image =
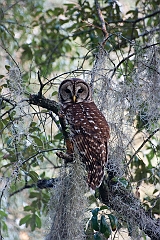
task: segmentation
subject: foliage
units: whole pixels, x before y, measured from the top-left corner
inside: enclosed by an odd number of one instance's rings
[[[114,231],[118,228],[118,221],[116,217],[114,215],[110,214],[104,214],[103,211],[106,207],[107,206],[102,206],[101,208],[97,208],[92,210],[92,216],[88,223],[87,229],[86,231],[87,239],[93,239],[93,233],[94,233],[94,239],[99,239],[99,240],[104,238],[108,239],[110,237],[111,233],[111,228],[113,232]],[[107,215],[109,222],[109,224],[106,218]],[[96,231],[95,234],[94,231],[95,231]],[[99,220],[98,218],[99,216]]]
[[[15,2],[8,0],[0,4],[0,24],[1,48],[3,52],[1,63],[3,71],[0,76],[0,131],[1,135],[0,148],[1,161],[0,166],[2,183],[0,219],[1,223],[1,234],[7,234],[7,225],[9,230],[10,226],[4,222],[8,220],[7,207],[3,199],[8,192],[11,200],[14,195],[21,196],[23,190],[28,189],[27,204],[23,211],[28,213],[22,217],[19,224],[28,226],[33,231],[37,228],[41,228],[41,217],[47,213],[46,207],[50,197],[48,190],[38,190],[37,183],[38,179],[57,177],[63,163],[55,154],[57,150],[64,150],[64,142],[59,119],[55,112],[51,113],[50,109],[42,108],[40,104],[31,104],[29,100],[30,94],[36,93],[41,94],[47,98],[57,100],[57,85],[61,79],[71,76],[84,76],[88,78],[95,73],[90,69],[97,64],[99,47],[102,46],[108,58],[108,74],[110,81],[116,78],[117,90],[123,85],[136,87],[136,70],[140,65],[139,60],[147,54],[146,49],[152,49],[159,44],[159,37],[160,9],[157,8],[159,0],[149,1],[135,1],[135,8],[129,9],[124,15],[118,1],[99,1],[103,18],[106,25],[107,37],[104,33],[101,20],[97,10],[96,2],[78,0],[77,3],[68,3],[58,6],[45,5],[43,1],[19,1]],[[154,186],[152,194],[145,193],[141,201],[145,208],[155,216],[160,215],[158,194],[159,172],[159,167],[157,163],[160,156],[157,132],[152,135],[153,129],[155,130],[159,119],[158,114],[148,114],[149,110],[148,102],[144,101],[139,107],[139,111],[135,111],[132,102],[126,110],[129,114],[128,122],[133,115],[135,134],[132,144],[136,136],[151,136],[143,146],[143,138],[139,150],[135,155],[135,150],[128,147],[123,162],[127,165],[127,178],[118,178],[118,182],[122,184],[124,188],[136,188],[137,195],[141,186]],[[92,215],[88,223],[88,229],[93,239],[107,239],[115,229],[119,229],[116,215],[112,213],[103,214],[101,207],[96,210],[92,210]],[[148,74],[148,79],[154,76],[158,78],[158,74],[155,61],[159,48],[153,58],[148,57],[146,63],[149,70],[145,69],[144,74]],[[41,72],[38,83],[36,72],[38,68]],[[95,86],[95,96],[97,96],[99,89]],[[94,197],[90,203],[98,204]],[[104,69],[100,66],[99,70],[101,75]],[[121,225],[126,226],[122,220]],[[126,98],[131,100],[131,95]],[[129,183],[129,186],[124,185]]]

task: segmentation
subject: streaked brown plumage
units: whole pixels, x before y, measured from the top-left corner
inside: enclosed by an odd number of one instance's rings
[[[70,79],[64,80],[61,84],[59,88],[59,100],[61,104],[61,109],[66,119],[67,123],[69,127],[70,137],[71,142],[76,146],[83,162],[85,163],[88,174],[88,185],[94,190],[99,187],[103,179],[104,173],[104,167],[107,160],[108,150],[107,146],[109,137],[109,127],[107,121],[103,115],[92,100],[91,95],[91,91],[89,85],[81,79],[74,78]]]

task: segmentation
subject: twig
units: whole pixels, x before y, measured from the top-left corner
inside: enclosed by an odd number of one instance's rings
[[[78,73],[82,74],[84,72],[90,72],[90,70],[85,70],[75,69],[77,70],[70,71],[60,74],[57,76],[56,76],[49,80],[45,83],[44,84],[43,86],[45,86],[49,84],[51,82],[58,78],[62,77],[62,76],[71,74]]]
[[[114,67],[113,72],[110,78],[111,79],[112,79],[116,71],[120,66],[121,64],[133,56],[136,55],[136,52],[135,52],[131,54],[121,60],[117,65],[117,66]],[[147,45],[141,48],[144,50],[146,49],[160,44],[160,42],[156,42],[158,43],[155,43],[151,45]]]
[[[58,148],[52,148],[50,149],[49,149],[38,151],[33,155],[25,160],[21,163],[22,165],[29,161],[31,159],[35,157],[40,154],[44,154],[43,153],[57,150],[61,150],[61,151],[66,149]]]
[[[43,152],[43,157],[55,168],[53,169],[57,169],[61,168],[61,166],[57,166],[46,156],[45,155]],[[42,168],[41,167],[41,169],[42,169]]]
[[[43,107],[54,112],[58,117],[59,115],[60,126],[61,124],[61,130],[63,134],[65,140],[68,139],[69,139],[69,135],[67,129],[65,121],[64,116],[59,113],[60,106],[59,105],[56,101],[47,99],[43,97],[41,98],[40,99],[39,95],[33,95],[35,94],[31,95],[30,94],[29,103],[32,104]]]
[[[0,116],[1,120],[6,114],[10,114],[10,112],[17,106],[15,106],[11,108],[5,112]]]
[[[12,103],[10,99],[9,101],[9,99],[2,96],[0,100],[5,101],[10,104],[14,107],[17,105],[13,103]]]
[[[95,28],[96,30],[96,28],[100,30],[102,30],[102,28],[93,24],[88,21],[83,20],[81,21],[85,23],[89,26],[91,26]]]
[[[129,23],[129,24],[133,23],[137,23],[141,21],[143,21],[147,18],[153,17],[154,16],[160,13],[160,9],[157,10],[152,13],[140,18],[133,20],[124,20],[112,21],[108,21],[108,24],[113,23],[115,24],[120,23]]]
[[[8,7],[4,12],[4,13],[8,11],[8,10],[12,8],[17,4],[20,2],[24,2],[21,0],[19,0],[17,1]]]
[[[1,46],[2,48],[9,56],[15,64],[17,67],[19,71],[20,75],[21,78],[21,72],[20,68],[15,60],[12,56],[8,51],[7,48],[6,48],[1,45],[0,44],[0,48]]]
[[[48,111],[50,112],[48,113],[51,118],[53,122],[55,122],[57,127],[58,127],[59,130],[61,130],[61,127],[59,123],[57,123],[57,121],[56,116],[55,118],[52,112],[53,111]],[[51,129],[52,131],[52,128]],[[52,134],[51,133],[51,135],[52,135]]]
[[[135,152],[132,156],[129,161],[126,165],[126,167],[128,167],[130,163],[131,163],[133,159],[142,148],[149,140],[153,135],[154,137],[154,134],[160,130],[160,128],[156,129],[153,133],[149,135],[149,137],[145,140],[144,141],[141,145]]]
[[[42,92],[44,85],[41,80],[40,73],[40,71],[38,71],[37,75],[38,73],[38,78],[40,85],[40,89],[38,93],[39,98],[42,98]]]
[[[23,187],[17,190],[9,195],[10,197],[24,190],[25,189],[32,188],[36,186],[36,184],[32,184],[30,185],[26,185]]]

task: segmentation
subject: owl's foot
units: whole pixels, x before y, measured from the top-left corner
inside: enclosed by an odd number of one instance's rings
[[[70,154],[62,152],[57,152],[56,154],[58,157],[63,159],[67,162],[73,162],[73,154]]]

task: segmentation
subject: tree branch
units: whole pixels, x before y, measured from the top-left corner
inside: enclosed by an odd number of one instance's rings
[[[126,165],[126,167],[128,167],[130,163],[131,163],[133,159],[142,148],[149,140],[150,138],[154,136],[154,134],[158,132],[160,129],[160,128],[156,129],[155,129],[152,134],[150,134],[148,138],[145,140],[143,142],[140,146],[135,152],[132,156],[129,161]]]
[[[47,99],[45,97],[37,95],[38,94],[32,94],[31,96],[30,94],[29,100],[29,104],[31,104],[39,106],[44,108],[48,110],[50,110],[56,114],[57,116],[58,114],[59,108],[60,108],[58,103],[56,101]]]
[[[32,188],[36,186],[36,184],[32,184],[30,185],[26,185],[23,187],[15,191],[9,195],[10,197],[24,190],[25,189]]]
[[[40,89],[38,93],[39,98],[42,98],[42,92],[44,85],[41,80],[40,74],[39,70],[38,72],[37,75],[38,73],[38,78],[40,85]]]
[[[99,19],[101,23],[101,29],[103,33],[104,37],[103,42],[102,40],[102,44],[103,48],[107,40],[109,35],[107,30],[106,27],[106,23],[103,16],[102,12],[100,8],[100,4],[99,4],[98,0],[95,0],[95,4]]]
[[[53,178],[49,179],[46,179],[38,180],[37,183],[32,184],[30,185],[26,184],[21,188],[15,191],[9,195],[11,197],[16,194],[23,191],[24,190],[29,188],[38,187],[40,189],[52,188],[57,180],[57,178]]]
[[[159,240],[160,238],[160,227],[159,220],[154,219],[144,210],[139,201],[128,189],[123,188],[116,183],[112,184],[106,184],[105,180],[104,180],[99,189],[100,197],[101,201],[105,204],[110,207],[119,214],[123,219],[126,222],[132,226],[136,225],[143,231],[153,240]]]
[[[141,21],[143,21],[147,18],[149,18],[159,14],[160,13],[160,9],[157,10],[153,12],[152,13],[140,18],[133,20],[132,19],[128,20],[125,20],[121,19],[123,20],[113,21],[108,21],[108,24],[113,23],[115,24],[120,23],[130,23],[128,24],[133,23],[137,23]]]
[[[112,79],[116,71],[120,66],[121,64],[133,56],[136,55],[136,52],[135,52],[131,54],[121,60],[117,65],[117,66],[114,67],[113,72],[110,78]],[[144,50],[151,47],[156,46],[160,44],[160,42],[156,42],[158,43],[155,43],[151,45],[147,45],[141,48]]]
[[[47,149],[39,151],[38,151],[33,155],[28,158],[21,163],[22,165],[29,161],[31,159],[35,157],[40,154],[42,154],[46,152],[54,151],[59,150],[60,151],[61,149],[61,151],[66,149],[58,148],[50,148],[52,149]]]

